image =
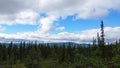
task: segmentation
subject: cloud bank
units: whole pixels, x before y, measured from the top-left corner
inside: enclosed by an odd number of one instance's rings
[[[11,39],[11,38],[14,39],[21,39],[32,40],[36,41],[35,40],[39,41],[50,42],[69,42],[84,43],[91,43],[94,37],[95,39],[97,36],[97,31],[98,33],[100,29],[88,29],[90,30],[85,30],[80,33],[77,34],[75,33],[61,32],[57,34],[47,34],[49,33],[43,34],[36,31],[34,32],[16,33],[18,34],[4,34],[0,33],[0,35],[2,38]],[[115,42],[115,41],[120,39],[120,34],[119,36],[120,32],[120,27],[113,27],[115,28],[109,27],[105,27],[105,41],[108,42]]]

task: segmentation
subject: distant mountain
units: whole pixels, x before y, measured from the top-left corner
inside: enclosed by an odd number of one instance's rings
[[[46,44],[47,45],[48,44],[52,46],[53,45],[61,46],[62,45],[69,46],[67,45],[76,46],[84,46],[85,47],[89,45],[90,44],[83,43],[81,44],[73,42],[46,42],[33,40],[31,41],[32,40],[19,39],[12,39],[0,38],[0,43],[10,43],[12,41],[14,43],[26,42],[27,43],[33,43],[34,44],[35,43],[40,44],[38,43],[42,44]]]
[[[73,42],[57,42],[53,43],[44,43],[47,45],[48,44],[52,46],[52,45],[63,46],[61,45],[70,46],[68,45],[75,46],[80,46],[87,47],[89,44],[82,43],[82,44],[77,43]]]
[[[14,43],[26,42],[30,42],[30,40],[20,39],[12,39],[0,38],[0,42],[3,43],[10,43],[12,41]]]

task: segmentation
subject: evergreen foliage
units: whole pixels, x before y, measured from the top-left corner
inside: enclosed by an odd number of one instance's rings
[[[1,68],[18,68],[16,67],[25,68],[58,68],[87,68],[91,66],[93,68],[110,68],[111,65],[114,65],[114,68],[119,68],[120,66],[120,42],[115,43],[113,44],[105,45],[106,55],[106,57],[104,61],[103,62],[103,58],[101,56],[101,51],[98,45],[94,46],[90,45],[86,47],[73,45],[70,42],[67,46],[64,44],[60,46],[57,45],[59,44],[52,44],[54,45],[46,44],[35,44],[29,43],[29,46],[28,43],[24,43],[14,44],[12,42],[8,44],[10,45],[8,46],[7,46],[4,44],[0,43],[0,64]]]

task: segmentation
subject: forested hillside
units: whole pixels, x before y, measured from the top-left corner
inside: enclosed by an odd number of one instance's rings
[[[96,44],[92,46],[89,45],[88,47],[78,46],[73,46],[70,44],[69,43],[66,47],[65,44],[64,44],[60,46],[56,46],[59,44],[55,44],[51,46],[50,44],[36,44],[21,42],[21,43],[16,45],[11,42],[7,47],[6,44],[0,44],[0,68],[90,68],[88,67],[97,68],[119,68],[120,66],[120,41],[113,44],[109,44],[104,46],[104,56],[103,56],[101,47],[100,47],[97,45]]]

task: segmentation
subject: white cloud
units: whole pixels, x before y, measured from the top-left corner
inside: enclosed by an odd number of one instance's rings
[[[120,27],[114,27],[116,28],[108,27],[105,29],[106,33],[105,31],[105,36],[108,42],[109,41],[113,41],[114,39],[114,41],[120,39],[120,35],[119,37],[120,31]]]
[[[92,18],[101,17],[106,15],[111,12],[109,11],[111,10],[115,10],[119,11],[120,1],[118,0],[94,0],[96,1],[92,0],[74,0],[76,1],[70,0],[55,0],[51,1],[47,0],[40,0],[40,4],[39,6],[41,11],[46,13],[47,14],[52,14],[56,16],[62,16],[60,17],[66,18],[67,16],[76,14],[78,15],[76,15],[78,19],[80,18],[85,19]]]
[[[31,10],[26,10],[28,11],[23,11],[16,14],[2,15],[0,15],[0,24],[5,24],[9,25],[18,24],[29,24],[33,25],[37,23],[36,22],[38,18],[39,17],[37,13]]]
[[[0,12],[1,15],[14,14],[18,13],[22,11],[31,9],[35,8],[38,0],[32,1],[34,0],[0,0],[0,9],[1,7]]]
[[[1,0],[0,3],[0,20],[1,18],[0,22],[3,22],[1,23],[0,24],[8,24],[12,22],[14,24],[16,24],[15,22],[20,22],[18,23],[17,24],[29,24],[28,22],[30,22],[30,24],[33,24],[37,21],[34,20],[38,20],[36,18],[40,19],[39,18],[39,15],[43,13],[47,15],[48,15],[48,17],[51,15],[57,18],[62,17],[63,19],[70,15],[76,15],[76,18],[79,19],[97,18],[104,16],[110,13],[111,12],[110,10],[120,11],[119,7],[120,5],[120,1],[118,0],[73,0],[75,1],[71,0],[51,0],[53,1],[47,0],[34,0],[36,1],[30,0],[8,0],[10,1],[6,0]],[[23,18],[18,20],[17,17],[19,18],[18,15],[20,15],[20,18]],[[27,16],[30,15],[30,17]],[[57,20],[59,20],[58,18]],[[31,11],[28,11],[29,10]],[[28,17],[25,17],[26,16]],[[17,21],[16,20],[17,18]]]
[[[54,30],[60,30],[61,31],[65,29],[65,27],[59,27]]]
[[[53,15],[51,15],[40,19],[40,28],[37,30],[41,33],[44,33],[49,32],[52,28],[52,26],[55,20],[56,22],[57,18]]]
[[[4,31],[5,29],[6,28],[0,25],[0,31]]]
[[[96,38],[97,34],[98,33],[100,29],[88,29],[90,30],[85,30],[80,33],[75,34],[77,33],[62,32],[57,34],[49,34],[45,33],[47,34],[42,34],[36,31],[34,32],[28,32],[13,34],[6,34],[0,33],[0,36],[3,38],[10,39],[8,38],[12,39],[10,38],[15,39],[19,39],[34,40],[42,41],[51,42],[70,42],[85,43],[91,43],[93,39],[93,37]],[[114,42],[116,40],[120,39],[120,34],[119,36],[120,32],[120,27],[105,27],[105,38],[106,42]]]

